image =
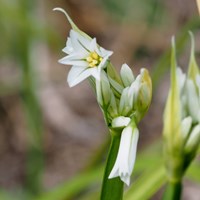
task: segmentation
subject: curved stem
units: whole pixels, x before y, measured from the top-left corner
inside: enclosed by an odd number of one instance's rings
[[[181,200],[182,185],[181,180],[180,182],[174,183],[168,182],[168,184],[163,197],[163,200]]]
[[[108,179],[110,173],[114,165],[117,155],[119,147],[121,135],[120,134],[116,134],[112,132],[112,134],[111,132],[112,137],[109,154],[108,156],[105,170],[104,175],[102,186],[101,195],[101,200],[122,200],[123,196],[123,183],[120,179],[119,177],[110,179]]]

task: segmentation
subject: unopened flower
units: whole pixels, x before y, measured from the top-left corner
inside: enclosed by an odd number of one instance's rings
[[[110,171],[109,179],[114,178],[119,176],[122,181],[128,185],[130,184],[130,178],[133,170],[136,157],[137,145],[138,140],[139,136],[139,132],[135,124],[134,123],[130,123],[129,125],[124,128],[121,135],[120,144],[116,160],[111,172]],[[124,118],[125,119],[120,119],[123,120],[118,122],[120,127],[123,123],[122,121],[126,122],[128,120]]]
[[[111,99],[112,92],[111,90],[109,81],[105,72],[103,70],[101,73],[101,77],[99,81],[97,78],[96,83],[96,90],[97,100],[100,105],[103,109],[106,109],[110,103]]]
[[[63,9],[59,8],[53,10],[58,10],[64,13],[67,17],[73,29],[70,30],[70,34],[68,38],[66,43],[66,47],[62,51],[68,55],[58,61],[62,64],[68,65],[72,65],[72,67],[69,72],[67,80],[69,84],[70,88],[76,85],[90,76],[94,77],[96,79],[100,80],[100,74],[102,70],[106,67],[107,62],[109,58],[112,54],[114,52],[106,50],[98,45],[96,41],[96,38],[91,38],[81,31],[76,26],[71,19]]]
[[[171,86],[165,110],[164,119],[164,128],[163,133],[165,141],[165,145],[164,149],[166,162],[166,166],[169,180],[173,182],[181,181],[180,180],[189,165],[192,161],[196,154],[200,141],[200,93],[199,74],[199,70],[195,60],[194,53],[194,43],[192,34],[191,33],[192,44],[190,60],[189,67],[187,75],[183,73],[181,69],[177,67],[175,55],[175,43],[173,38],[172,43],[172,47],[171,70]]]
[[[126,67],[126,69],[127,75],[121,71],[121,77],[123,81],[124,79],[123,83],[127,86],[122,90],[122,92],[119,105],[119,114],[124,116],[128,116],[133,115],[137,120],[139,122],[146,112],[149,107],[151,101],[152,93],[152,88],[151,79],[146,69],[141,69],[140,73],[134,80],[134,74],[133,76],[132,71],[128,70],[131,69],[126,65],[125,67],[123,64],[122,68],[124,72]]]
[[[130,179],[134,166],[136,155],[137,145],[139,134],[137,127],[137,125],[146,112],[150,104],[151,100],[152,87],[151,86],[151,80],[147,70],[142,68],[139,75],[135,79],[132,71],[127,64],[123,64],[120,73],[121,78],[122,82],[122,86],[115,80],[110,81],[111,85],[116,89],[114,90],[119,92],[119,100],[117,104],[118,116],[113,119],[111,124],[111,128],[116,129],[122,130],[119,149],[115,163],[109,176],[109,178],[114,178],[118,176],[120,177],[120,179],[128,185],[130,184]]]

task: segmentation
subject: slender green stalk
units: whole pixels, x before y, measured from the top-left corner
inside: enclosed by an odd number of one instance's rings
[[[182,185],[181,181],[176,183],[168,182],[166,190],[163,197],[163,200],[179,200],[181,199]]]
[[[120,134],[116,134],[113,132],[111,132],[112,137],[110,149],[109,153],[105,170],[104,175],[102,187],[101,196],[101,200],[122,200],[123,194],[123,183],[120,179],[119,177],[111,179],[108,179],[110,173],[114,165],[117,155],[119,147],[121,135]]]

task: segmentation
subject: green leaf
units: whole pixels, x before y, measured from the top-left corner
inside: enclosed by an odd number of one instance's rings
[[[200,163],[197,161],[193,162],[192,163],[188,169],[186,173],[186,177],[193,181],[198,182],[200,183],[200,175],[199,171],[200,167]]]
[[[158,164],[153,167],[153,168],[148,170],[141,175],[132,185],[125,195],[125,200],[141,200],[150,199],[155,192],[156,192],[162,187],[165,182],[166,184],[166,178],[164,166],[162,164]]]
[[[94,183],[99,181],[103,174],[103,168],[102,167],[92,170],[90,170],[73,178],[73,179],[68,181],[64,184],[48,192],[43,194],[39,197],[34,199],[35,200],[58,200],[69,199],[78,193],[82,190],[86,188],[89,184]]]

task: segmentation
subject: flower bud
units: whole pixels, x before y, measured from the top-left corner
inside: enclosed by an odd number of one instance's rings
[[[192,119],[190,116],[185,118],[181,121],[181,131],[182,137],[184,141],[187,139],[190,132],[190,131],[192,124]]]
[[[141,80],[140,87],[138,95],[137,104],[138,108],[136,108],[145,114],[147,110],[148,109],[151,102],[152,96],[152,84],[151,79],[149,75],[148,70],[147,70],[143,68],[142,70],[141,68]]]
[[[104,108],[104,107],[108,107],[109,103],[110,105],[111,97],[111,92],[112,92],[111,90],[109,81],[105,72],[103,71],[101,72],[101,76],[100,80],[96,80],[96,88],[97,100],[100,105]]]
[[[185,153],[188,154],[190,154],[188,153],[192,154],[196,153],[196,151],[199,145],[200,141],[200,125],[196,125],[192,130],[192,132],[191,132],[186,144],[184,150],[185,148]]]
[[[123,64],[121,68],[120,74],[121,76],[122,81],[125,87],[127,87],[131,85],[134,80],[134,76],[132,71],[128,65],[127,64]]]
[[[112,121],[112,127],[115,128],[121,128],[126,126],[130,123],[131,119],[128,117],[121,116],[114,118]]]

